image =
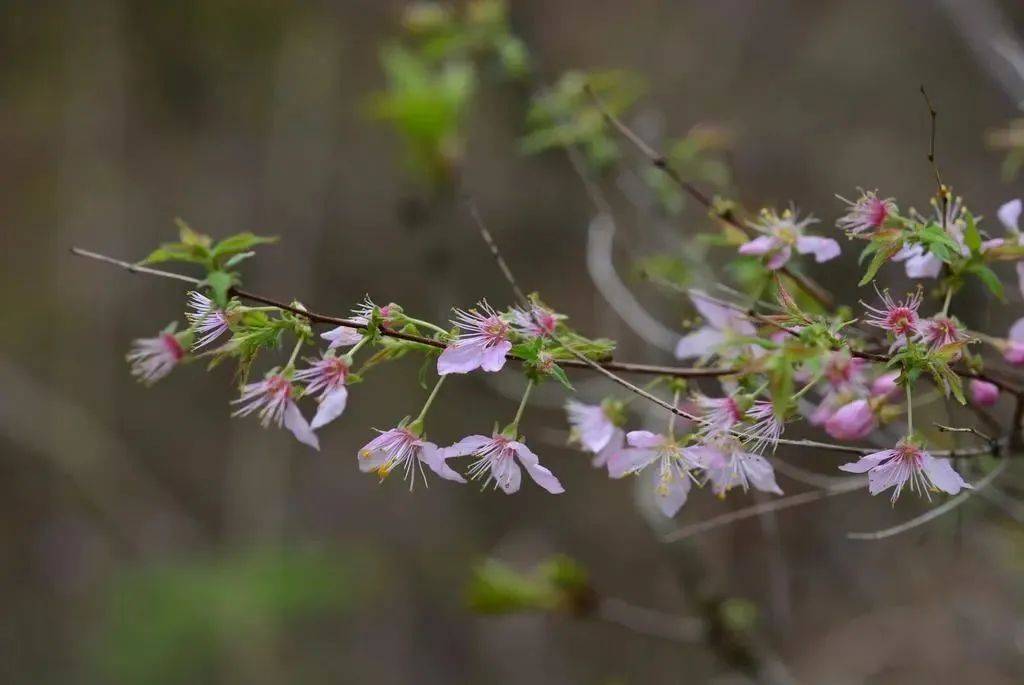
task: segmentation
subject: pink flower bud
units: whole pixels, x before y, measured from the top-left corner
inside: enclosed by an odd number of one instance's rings
[[[853,440],[862,438],[869,434],[877,425],[876,417],[868,401],[863,398],[849,403],[838,409],[825,423],[826,432],[832,437],[842,440]]]
[[[971,400],[975,405],[986,407],[992,406],[997,402],[999,394],[999,387],[989,382],[976,379],[970,381],[969,388]]]
[[[1008,363],[1015,365],[1024,365],[1024,344],[1012,341],[1011,341],[1004,351],[1004,357]]]
[[[887,399],[891,399],[900,392],[900,386],[895,382],[899,376],[899,372],[890,372],[881,375],[874,380],[871,386],[871,394],[875,397],[881,397]]]

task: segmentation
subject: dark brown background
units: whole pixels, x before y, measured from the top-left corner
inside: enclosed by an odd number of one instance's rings
[[[8,2],[0,3],[0,288],[4,300],[0,354],[0,673],[3,682],[323,682],[676,683],[735,678],[706,647],[665,644],[606,625],[543,617],[477,619],[462,607],[470,564],[492,554],[525,567],[556,551],[580,558],[606,594],[685,615],[687,588],[677,580],[695,571],[705,586],[758,603],[764,633],[801,681],[817,683],[1019,682],[1022,677],[1021,529],[986,500],[903,537],[877,543],[847,542],[844,532],[880,528],[913,516],[923,505],[855,494],[777,516],[777,536],[756,520],[679,545],[663,547],[635,502],[632,482],[610,482],[562,443],[563,417],[558,409],[531,408],[523,426],[536,451],[562,478],[568,494],[552,498],[528,483],[515,498],[440,483],[414,493],[357,472],[355,449],[422,401],[411,360],[381,371],[353,390],[348,413],[322,433],[323,451],[314,455],[283,433],[228,418],[229,372],[185,369],[149,391],[132,382],[122,358],[131,338],[151,334],[181,311],[182,289],[70,256],[74,244],[133,260],[172,235],[176,215],[215,235],[250,230],[282,236],[246,268],[250,288],[341,314],[366,293],[438,320],[451,304],[508,300],[505,286],[458,204],[437,202],[405,172],[394,133],[365,118],[365,96],[382,85],[377,49],[397,28],[401,3],[364,1]],[[674,135],[703,120],[734,125],[741,138],[732,160],[741,200],[749,205],[796,203],[831,224],[842,207],[833,195],[871,186],[921,207],[934,188],[926,158],[927,120],[917,88],[925,82],[939,111],[939,161],[946,177],[978,213],[990,215],[1021,186],[999,180],[1000,156],[984,148],[984,131],[1014,116],[1024,77],[992,73],[991,30],[982,26],[978,53],[967,44],[974,21],[1002,4],[1004,29],[1024,31],[1024,12],[1013,2],[566,2],[514,2],[513,25],[531,48],[544,81],[569,68],[630,68],[651,84],[642,107]],[[520,86],[487,86],[472,110],[465,178],[520,278],[587,331],[619,338],[622,359],[665,361],[630,333],[595,294],[583,268],[585,229],[592,210],[563,154],[524,158],[516,149],[528,93]],[[233,605],[230,570],[208,604],[188,608],[176,589],[210,569],[262,554],[288,557],[308,549],[336,560],[349,600],[281,619]],[[508,419],[516,405],[480,375],[451,381],[431,422],[432,437],[443,442]],[[696,210],[666,229],[652,224],[609,183],[621,224],[621,260],[678,245],[677,234],[705,225]],[[972,290],[958,310],[972,325],[999,333],[1021,310],[1010,279],[1011,305],[1000,308]],[[857,301],[855,260],[814,272],[849,304]],[[674,328],[689,310],[677,299],[638,285],[644,302]],[[723,504],[702,492],[679,515],[687,523],[751,502],[739,494]],[[215,627],[192,642],[173,643],[179,607]],[[836,456],[805,453],[799,463],[831,474]],[[515,394],[520,383],[510,374],[501,385]],[[554,389],[538,398],[558,407]]]

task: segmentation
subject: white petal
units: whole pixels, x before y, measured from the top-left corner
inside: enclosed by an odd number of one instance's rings
[[[466,481],[461,475],[449,467],[446,463],[447,456],[444,450],[439,449],[435,444],[428,442],[423,442],[418,453],[418,458],[439,476],[447,480],[460,483],[465,483]]]
[[[339,326],[320,335],[324,339],[330,342],[328,349],[351,346],[359,342],[362,338],[362,334],[356,329],[345,326]]]
[[[657,453],[653,450],[630,448],[626,448],[613,455],[609,460],[607,466],[611,478],[621,478],[629,474],[635,473],[645,467],[657,458]]]
[[[631,447],[651,449],[659,447],[665,442],[665,438],[661,435],[649,431],[641,430],[636,431],[631,431],[626,434],[626,438],[627,442]]]
[[[1002,205],[999,209],[997,213],[998,218],[1007,230],[1019,231],[1019,219],[1022,209],[1022,201],[1019,199],[1014,199]]]
[[[506,340],[497,343],[486,349],[482,357],[480,365],[481,369],[488,372],[496,372],[501,370],[506,362],[506,356],[511,349],[512,343]]]
[[[797,239],[796,245],[797,251],[801,254],[814,253],[816,263],[828,261],[840,255],[841,250],[838,242],[833,239],[815,236],[802,236]]]
[[[341,386],[326,394],[320,402],[318,409],[311,423],[312,429],[317,429],[329,423],[342,414],[346,408],[348,392],[346,386]]]
[[[492,441],[492,438],[481,435],[472,435],[464,438],[444,449],[444,458],[467,456],[478,453],[484,447]]]
[[[526,469],[531,478],[541,487],[552,494],[560,494],[564,492],[564,488],[551,471],[539,463],[539,458],[525,444],[513,441],[509,445],[516,453],[517,457]]]
[[[483,342],[463,343],[456,341],[445,349],[437,359],[437,371],[439,375],[445,375],[453,373],[464,374],[479,368],[483,360],[486,350]]]
[[[681,338],[676,345],[675,354],[676,358],[681,360],[703,356],[712,353],[714,349],[725,341],[726,334],[709,326],[705,326]]]
[[[942,491],[952,495],[957,494],[963,488],[972,488],[953,468],[950,460],[935,458],[926,453],[922,457],[922,469],[934,485]]]
[[[667,517],[673,517],[685,503],[691,486],[691,478],[674,474],[671,480],[662,487],[660,482],[656,485],[655,496],[659,510]]]
[[[309,424],[303,416],[297,405],[293,402],[289,400],[284,413],[283,422],[285,427],[290,430],[297,440],[302,443],[319,450],[319,443],[318,438]]]
[[[780,495],[784,494],[776,482],[773,468],[768,460],[758,454],[746,453],[741,456],[743,466],[749,481],[757,490]]]

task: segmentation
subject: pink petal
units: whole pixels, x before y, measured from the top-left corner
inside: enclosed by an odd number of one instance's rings
[[[801,236],[797,238],[796,245],[798,253],[803,254],[813,253],[816,263],[821,263],[835,258],[839,256],[841,251],[839,243],[833,239],[814,236]]]
[[[864,473],[876,467],[883,461],[891,457],[896,454],[896,450],[884,450],[882,451],[870,454],[861,458],[857,461],[841,465],[838,469],[851,473]]]
[[[902,469],[899,460],[894,460],[884,465],[873,469],[868,473],[869,483],[869,494],[876,495],[888,489],[897,485],[901,485],[905,482],[906,471]]]
[[[935,458],[925,452],[922,456],[922,469],[934,485],[939,489],[949,494],[954,495],[964,488],[972,488],[953,468],[950,460]]]
[[[284,412],[283,423],[286,428],[291,431],[297,440],[302,443],[319,450],[319,443],[318,438],[310,426],[302,415],[297,405],[293,402],[289,401]]]
[[[780,495],[784,494],[776,482],[773,468],[768,460],[758,454],[747,453],[740,455],[743,467],[751,484],[759,491]]]
[[[484,371],[491,372],[496,372],[501,370],[506,362],[506,356],[512,347],[511,341],[501,341],[486,349],[481,360],[480,366]]]
[[[714,349],[725,341],[726,337],[724,333],[709,326],[705,326],[685,336],[678,341],[675,351],[676,358],[681,360],[703,356],[712,353]]]
[[[1018,277],[1019,289],[1024,297],[1024,261],[1018,261],[1015,266]]]
[[[768,269],[775,270],[782,268],[789,260],[791,256],[791,248],[788,244],[783,246],[769,257],[765,264]]]
[[[340,326],[331,330],[321,334],[321,338],[329,341],[328,349],[334,349],[340,347],[345,347],[353,345],[359,342],[362,338],[362,334],[356,329],[345,326]]]
[[[480,451],[487,445],[492,442],[492,438],[481,435],[472,435],[464,438],[448,447],[444,451],[444,458],[461,457],[476,454]]]
[[[657,448],[664,444],[665,440],[664,436],[648,431],[641,430],[637,431],[631,431],[626,434],[626,438],[627,442],[631,447],[651,449]]]
[[[521,470],[514,460],[508,459],[504,459],[492,462],[491,469],[492,476],[499,487],[506,494],[512,494],[516,492],[520,489],[522,479]]]
[[[1011,342],[1024,343],[1024,317],[1016,321],[1010,328],[1008,336]]]
[[[780,246],[779,240],[772,236],[760,236],[745,243],[738,248],[738,252],[744,255],[763,256],[776,249]]]
[[[666,483],[664,488],[660,488],[661,482],[657,483],[655,490],[656,501],[659,509],[666,517],[673,517],[685,503],[691,486],[691,478],[674,474],[671,479]]]
[[[629,474],[635,473],[645,467],[658,457],[656,452],[652,450],[629,448],[625,448],[610,458],[608,464],[608,469],[610,477],[616,479],[621,478]]]
[[[461,343],[457,341],[447,347],[440,355],[437,362],[437,371],[439,375],[445,375],[453,373],[462,374],[470,372],[480,367],[482,363],[487,350],[484,341],[479,341],[468,343]]]
[[[341,415],[346,407],[348,392],[346,386],[340,386],[326,394],[320,402],[318,409],[311,423],[312,429],[318,429],[332,421]]]
[[[560,482],[551,471],[539,463],[539,458],[523,443],[513,441],[508,444],[515,452],[519,460],[527,470],[528,475],[541,487],[552,494],[559,494],[564,493],[564,489]]]
[[[1019,219],[1022,209],[1022,202],[1019,198],[1004,203],[997,212],[998,218],[1007,230],[1015,231],[1019,231]]]
[[[433,443],[427,442],[423,442],[417,455],[421,462],[425,464],[439,476],[447,480],[465,484],[466,481],[461,475],[449,467],[446,463],[447,455]]]
[[[592,461],[592,465],[596,467],[606,467],[609,463],[611,458],[624,448],[625,434],[621,429],[615,428],[605,447],[596,453]]]
[[[926,252],[911,257],[906,260],[905,268],[907,276],[914,279],[931,278],[936,278],[941,271],[943,265],[942,261],[930,253]]]

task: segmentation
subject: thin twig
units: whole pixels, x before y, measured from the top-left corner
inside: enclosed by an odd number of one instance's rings
[[[604,368],[623,373],[691,378],[714,377],[737,374],[739,370],[734,368],[696,368],[609,361],[598,363]],[[279,300],[237,288],[232,288],[230,293],[242,299],[275,307],[304,317],[314,323],[355,328],[364,331],[368,325],[360,321],[316,313]],[[133,273],[138,273],[181,281],[196,286],[201,285],[201,280],[185,275],[138,265],[80,248],[75,247],[70,250],[75,255],[92,259],[119,267]],[[413,342],[439,349],[445,348],[445,343],[431,338],[389,329],[382,326],[380,330],[381,335]],[[559,360],[560,365],[571,368],[590,368],[592,364],[585,364],[574,359]],[[511,360],[522,361],[517,357],[509,355]]]
[[[903,533],[929,522],[958,507],[976,492],[985,488],[1003,472],[1009,464],[1008,460],[1004,459],[988,474],[969,489],[964,491],[940,505],[902,524],[882,530],[873,532],[855,532],[847,533],[847,538],[857,540],[880,540]]]
[[[635,633],[679,643],[695,643],[703,637],[705,630],[705,622],[700,618],[680,617],[658,611],[637,606],[615,598],[602,599],[595,615],[602,620],[625,628]]]

